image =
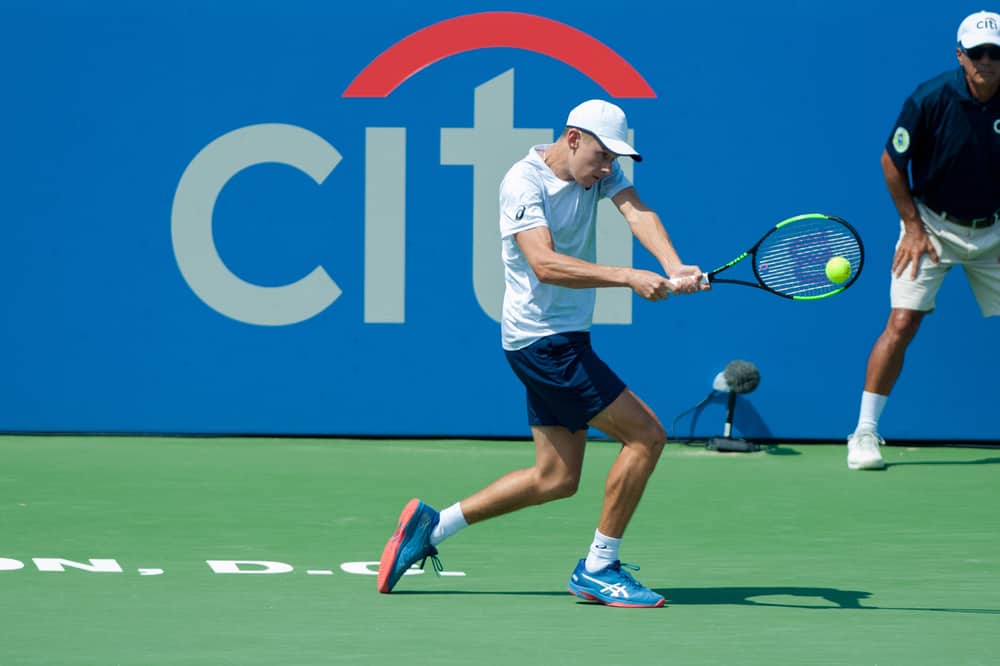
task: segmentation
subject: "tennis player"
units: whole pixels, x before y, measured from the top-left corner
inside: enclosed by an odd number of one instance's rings
[[[884,469],[880,447],[884,442],[877,430],[880,415],[901,372],[905,353],[925,315],[935,309],[935,299],[946,274],[955,266],[962,266],[984,317],[1000,315],[1000,163],[1000,14],[982,11],[967,16],[958,27],[956,55],[960,67],[923,83],[907,98],[880,160],[887,185],[901,220],[901,232],[892,262],[891,309],[887,324],[869,355],[858,425],[848,440],[847,466],[853,470]]]
[[[581,598],[619,607],[662,607],[664,598],[636,581],[619,558],[619,548],[626,529],[667,439],[657,415],[594,353],[590,333],[597,287],[628,287],[645,300],[660,301],[677,292],[688,293],[707,288],[699,285],[700,268],[682,263],[658,215],[644,204],[616,161],[619,156],[643,159],[628,142],[626,116],[618,106],[602,100],[588,100],[570,111],[563,133],[554,144],[536,145],[508,171],[500,187],[500,227],[506,284],[502,315],[502,346],[514,372],[526,387],[528,420],[536,449],[535,466],[512,472],[439,513],[416,498],[406,505],[381,557],[377,590],[388,593],[411,565],[430,558],[438,570],[437,545],[462,528],[506,513],[574,495],[579,485],[589,425],[619,440],[622,446],[606,480],[604,502],[590,550],[574,567],[567,588]],[[611,198],[637,239],[658,261],[664,273],[595,263],[595,231],[597,204],[601,198]],[[667,277],[684,278],[675,288]]]

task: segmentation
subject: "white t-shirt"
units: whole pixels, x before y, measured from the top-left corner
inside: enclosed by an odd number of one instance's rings
[[[596,292],[593,288],[579,289],[541,283],[531,269],[514,237],[516,233],[540,226],[548,226],[556,252],[592,262],[597,258],[595,242],[597,206],[600,198],[611,197],[633,184],[625,177],[617,162],[613,162],[611,172],[587,190],[575,182],[560,180],[543,161],[542,154],[548,145],[532,146],[527,156],[513,165],[502,181],[499,194],[500,226],[506,285],[502,313],[502,345],[505,350],[520,349],[545,336],[557,333],[589,330],[592,323]]]

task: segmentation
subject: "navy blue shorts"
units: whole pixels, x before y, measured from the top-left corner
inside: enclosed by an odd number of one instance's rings
[[[590,420],[614,401],[626,388],[625,384],[597,355],[592,348],[589,332],[573,332],[547,336],[520,350],[504,352],[514,372],[526,387],[528,420],[531,426],[562,426],[574,431],[585,428]]]

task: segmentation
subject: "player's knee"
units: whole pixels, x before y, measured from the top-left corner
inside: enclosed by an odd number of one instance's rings
[[[884,333],[893,343],[906,345],[912,340],[919,328],[923,313],[907,310],[894,310],[890,317]]]
[[[553,489],[553,493],[556,498],[567,498],[575,495],[579,487],[580,477],[577,475],[567,475],[562,478],[559,481]]]
[[[663,452],[666,441],[665,436],[664,439],[649,445],[650,456],[652,465],[655,466]]]
[[[550,476],[543,481],[541,491],[545,501],[549,501],[571,497],[577,492],[580,480],[580,476],[575,474],[567,473]]]
[[[667,436],[662,426],[659,422],[653,421],[632,439],[632,443],[636,452],[643,452],[651,465],[655,465],[661,454],[667,441]]]
[[[667,441],[667,436],[665,430],[659,422],[655,422],[650,425],[644,438],[644,441],[647,445],[652,455],[656,458],[660,456]]]

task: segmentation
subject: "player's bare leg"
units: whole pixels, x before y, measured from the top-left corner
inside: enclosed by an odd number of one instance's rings
[[[390,592],[400,578],[415,562],[430,558],[439,570],[441,565],[436,559],[437,552],[436,545],[456,528],[448,516],[457,506],[461,518],[460,523],[464,526],[530,506],[569,496],[575,493],[578,488],[585,449],[587,430],[572,431],[561,427],[532,427],[536,448],[536,462],[534,466],[507,474],[453,507],[449,507],[440,513],[415,498],[408,503],[400,517],[398,527],[384,549],[379,568],[378,588],[380,592]],[[453,525],[451,530],[442,528],[442,534],[436,534],[439,522]]]
[[[581,559],[571,575],[568,590],[579,597],[608,605],[635,608],[659,607],[664,604],[663,596],[641,584],[625,569],[638,567],[622,563],[618,558],[618,548],[625,530],[638,504],[666,441],[666,434],[654,413],[628,388],[589,423],[622,442],[622,446],[606,480],[605,496],[598,528],[587,558]]]
[[[901,372],[906,350],[917,332],[926,312],[904,309],[892,309],[885,328],[873,347],[867,365],[865,383],[865,391],[887,396],[891,391]]]
[[[622,443],[622,447],[606,478],[605,496],[598,528],[603,534],[617,538],[621,537],[637,506],[666,442],[666,434],[658,419],[650,408],[628,388],[617,399],[589,423]]]
[[[920,311],[894,308],[890,314],[884,330],[873,346],[868,361],[858,426],[848,439],[847,468],[854,470],[878,470],[886,468],[880,449],[885,442],[877,432],[877,422],[882,409],[902,370],[906,350],[916,334],[925,313]]]
[[[467,522],[471,524],[531,506],[571,496],[577,491],[585,452],[587,429],[572,432],[566,428],[557,426],[532,426],[532,432],[536,450],[536,461],[534,466],[509,473],[467,498],[461,501],[461,508]]]

